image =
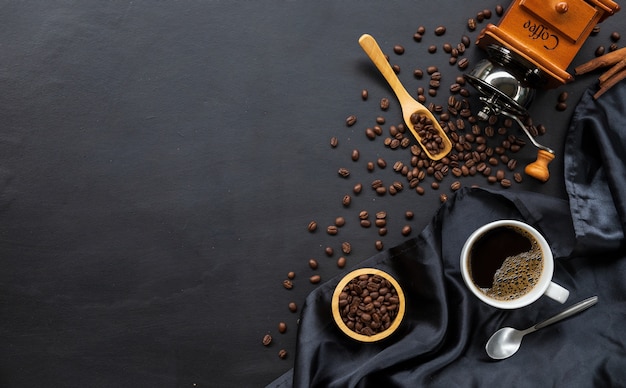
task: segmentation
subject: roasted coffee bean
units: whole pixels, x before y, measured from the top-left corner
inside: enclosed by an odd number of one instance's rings
[[[321,276],[319,275],[312,275],[309,279],[311,284],[316,284],[320,283],[321,279]]]
[[[565,111],[567,108],[567,104],[564,102],[559,102],[558,104],[557,102],[556,109],[558,111]]]
[[[470,31],[474,31],[476,29],[477,23],[476,25],[476,20],[474,18],[470,18],[469,20],[468,18],[467,24],[468,28]]]
[[[380,101],[380,107],[382,110],[386,110],[389,108],[390,104],[390,102],[388,98],[383,97]]]
[[[351,115],[346,118],[346,125],[350,127],[354,125],[357,121],[357,117],[355,115]]]
[[[568,98],[568,93],[564,91],[560,93],[557,99],[559,103],[560,102],[566,102]]]
[[[492,14],[491,10],[487,9],[485,9],[482,11],[485,19],[490,19],[492,15]]]
[[[512,183],[510,180],[505,178],[500,181],[500,185],[505,188],[507,188],[511,187]]]
[[[446,31],[446,27],[444,26],[439,26],[434,29],[435,35],[440,36],[444,35]]]
[[[599,25],[595,25],[592,30],[591,35],[596,35],[600,32],[601,28]]]
[[[285,333],[287,330],[287,326],[285,322],[280,322],[278,325],[278,331],[281,333]]]
[[[457,57],[453,56],[452,55],[449,59],[449,64],[451,65],[455,65],[457,62]]]
[[[380,251],[381,250],[384,248],[384,245],[382,241],[378,240],[376,241],[375,242],[375,248]]]
[[[605,50],[606,50],[604,46],[601,45],[597,47],[595,51],[595,56],[598,57],[599,57],[605,54]]]
[[[451,185],[450,187],[452,191],[456,191],[460,189],[461,187],[461,182],[459,181],[454,181]]]
[[[427,72],[429,75],[433,75],[434,73],[438,72],[438,67],[436,66],[428,66],[427,68]]]
[[[407,225],[406,225],[401,228],[401,233],[403,236],[407,236],[411,234],[412,230],[411,226]]]
[[[496,172],[496,179],[499,181],[503,180],[505,178],[505,174],[504,170],[500,169],[499,168]]]
[[[425,194],[425,189],[421,186],[417,186],[415,189],[415,190],[417,193],[417,194],[421,195]]]
[[[402,45],[395,45],[393,48],[393,50],[396,54],[401,55],[406,51]]]
[[[514,173],[514,178],[515,182],[520,183],[523,181],[523,178],[521,174],[519,173]]]
[[[287,279],[283,281],[283,287],[288,290],[293,288],[293,283],[288,279]]]
[[[431,53],[431,54],[436,52],[437,50],[437,46],[435,45],[430,45],[428,48],[428,52]]]
[[[360,211],[359,215],[359,219],[363,220],[368,219],[369,215],[369,213],[367,211],[363,210],[364,211]]]
[[[363,101],[364,99],[364,101],[368,99],[369,94],[367,89],[363,89],[361,92],[361,97]]]
[[[362,219],[361,221],[360,219],[360,225],[365,228],[369,228],[371,225],[371,221],[366,219]]]
[[[382,158],[378,158],[376,162],[379,168],[386,168],[387,164],[385,160]]]
[[[417,42],[421,42],[423,37],[423,34],[417,33],[417,32],[413,35],[413,39]]]
[[[371,172],[372,171],[374,170],[375,166],[373,162],[367,162],[366,166],[367,170]]]
[[[360,183],[356,183],[353,188],[353,192],[358,195],[362,190],[362,184]]]
[[[478,13],[477,11],[476,17],[476,21],[478,22],[482,22],[485,18],[483,11],[479,11]]]
[[[621,36],[617,31],[611,33],[610,38],[613,42],[616,42],[620,40]]]
[[[373,128],[368,127],[365,131],[366,137],[371,140],[374,140],[377,136],[373,129]]]
[[[378,229],[378,234],[381,236],[385,236],[387,233],[387,229],[386,227],[382,227]]]
[[[452,45],[449,43],[445,43],[442,45],[442,49],[447,53],[450,53],[452,49]]]
[[[376,188],[375,190],[378,195],[385,195],[387,192],[387,188],[383,186]]]
[[[507,166],[512,172],[517,166],[517,160],[515,159],[509,159],[509,161],[507,162]]]
[[[409,220],[413,219],[414,216],[414,212],[412,211],[406,211],[405,213],[405,217],[408,221]]]
[[[331,247],[329,246],[325,248],[325,254],[330,257],[333,256],[334,252],[334,249]]]
[[[345,225],[345,218],[341,216],[335,218],[335,224],[337,227],[341,227]]]
[[[436,182],[432,182],[431,184],[431,188],[435,190],[439,189],[439,183],[435,181]]]
[[[348,242],[343,242],[342,245],[342,252],[345,254],[350,254],[351,250],[351,244]]]
[[[331,137],[330,142],[331,147],[336,148],[338,145],[338,141],[337,137]]]
[[[288,309],[292,312],[296,312],[297,310],[297,304],[294,302],[290,302],[288,305]]]
[[[287,274],[288,279],[293,280],[295,277],[295,272],[291,271]]]
[[[392,71],[393,69],[394,73],[399,74],[401,71],[401,69],[399,65],[395,64],[392,65]]]
[[[350,171],[346,168],[343,168],[343,167],[338,170],[338,174],[342,177],[346,178],[350,175]]]
[[[413,73],[416,78],[420,79],[422,78],[424,73],[423,74],[423,70],[419,69],[415,69]]]
[[[312,221],[308,224],[307,229],[309,232],[313,232],[317,229],[317,225],[316,221]]]
[[[353,161],[358,161],[359,157],[360,157],[360,153],[358,149],[354,149],[352,152],[351,157]]]
[[[286,359],[288,355],[287,351],[285,349],[281,349],[278,353],[278,357],[281,359]]]
[[[351,202],[352,199],[350,195],[347,194],[343,196],[342,202],[343,206],[347,207],[348,206],[352,203]]]
[[[385,219],[387,217],[387,213],[384,211],[380,211],[376,213],[375,218],[378,219]]]
[[[330,235],[336,235],[338,233],[338,229],[337,226],[331,225],[327,227],[327,233]]]
[[[467,68],[469,64],[469,60],[466,56],[458,61],[458,65],[459,69],[463,70]]]
[[[504,9],[502,5],[498,4],[495,9],[498,16],[502,16],[504,11]]]
[[[426,30],[424,26],[419,26],[416,31],[418,33],[423,35],[424,33],[425,35]]]
[[[263,338],[262,340],[262,344],[265,346],[269,346],[271,344],[272,340],[272,336],[270,334],[266,334]]]
[[[309,259],[309,267],[314,270],[318,268],[318,264],[317,260],[313,259]]]
[[[382,187],[383,187],[383,181],[379,179],[375,179],[377,180],[372,181],[371,187],[374,189],[376,189]]]
[[[441,193],[439,197],[441,203],[445,203],[448,199],[448,198],[447,194],[443,193]]]
[[[338,268],[344,268],[346,264],[346,260],[347,261],[345,257],[342,256],[338,258],[337,263],[336,263]]]

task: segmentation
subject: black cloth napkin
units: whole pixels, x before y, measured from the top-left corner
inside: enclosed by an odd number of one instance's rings
[[[273,382],[270,386],[322,387],[419,386],[464,387],[481,386],[574,386],[626,386],[626,251],[624,244],[624,229],[626,225],[625,121],[626,87],[616,87],[596,102],[588,91],[578,104],[566,141],[565,170],[569,201],[554,198],[531,192],[493,191],[481,189],[463,189],[441,207],[431,222],[419,236],[361,262],[360,267],[375,267],[391,273],[404,289],[407,300],[406,316],[396,333],[381,342],[364,344],[348,339],[334,324],[330,309],[330,297],[341,276],[322,285],[308,296],[302,311],[294,369]],[[499,310],[482,303],[466,289],[459,271],[460,252],[466,238],[478,227],[495,219],[519,219],[537,228],[548,240],[556,260],[554,280],[570,291],[570,298],[564,306],[544,297],[527,307],[513,311]],[[559,312],[568,306],[593,295],[598,295],[599,303],[583,313],[526,337],[518,353],[506,360],[494,361],[487,356],[484,347],[489,336],[504,325],[524,329]]]

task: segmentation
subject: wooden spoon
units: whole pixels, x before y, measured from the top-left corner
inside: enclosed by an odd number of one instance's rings
[[[417,140],[419,144],[431,160],[439,160],[448,154],[451,150],[452,146],[451,142],[441,127],[438,121],[428,109],[413,98],[410,95],[403,86],[374,38],[368,34],[363,34],[359,40],[359,44],[384,77],[394,92],[400,103],[405,124]],[[423,139],[415,129],[411,117],[415,114],[429,118],[440,139],[438,144],[440,144],[438,149],[429,149],[426,143],[432,142],[428,139]]]

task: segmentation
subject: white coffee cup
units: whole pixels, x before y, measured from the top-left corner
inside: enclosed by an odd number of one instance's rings
[[[561,286],[552,281],[554,269],[554,261],[552,252],[546,240],[536,229],[525,223],[515,220],[498,220],[482,226],[472,233],[465,243],[461,252],[460,263],[461,272],[464,282],[474,295],[484,302],[494,307],[504,309],[514,309],[523,307],[532,303],[543,295],[545,295],[561,303],[565,303],[569,296],[569,291]],[[542,266],[539,278],[524,294],[512,299],[498,299],[489,295],[474,282],[471,273],[471,257],[472,249],[478,241],[482,238],[489,232],[502,227],[506,227],[515,230],[516,228],[520,230],[525,231],[528,236],[536,241],[541,251],[542,261]]]

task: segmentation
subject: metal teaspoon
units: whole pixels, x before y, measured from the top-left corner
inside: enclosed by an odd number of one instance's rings
[[[598,297],[594,296],[578,303],[572,306],[558,314],[527,329],[522,331],[509,327],[504,327],[494,333],[488,341],[485,348],[488,355],[492,358],[498,360],[504,359],[509,357],[516,353],[520,346],[523,336],[533,332],[583,311],[597,303]]]

